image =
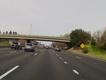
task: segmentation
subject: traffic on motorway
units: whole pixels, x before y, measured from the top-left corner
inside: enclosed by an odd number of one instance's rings
[[[40,80],[105,80],[106,78],[105,73],[106,75],[106,69],[105,71],[106,63],[95,59],[84,56],[79,55],[72,52],[71,51],[71,55],[66,49],[61,49],[56,47],[54,48],[49,45],[49,46],[43,44],[27,43],[26,42],[24,46],[19,45],[21,44],[12,42],[14,43],[9,47],[5,48],[1,48],[0,51],[0,80],[37,80],[35,79]],[[92,75],[96,74],[95,75],[95,76]]]
[[[27,52],[27,51],[32,52],[34,52],[36,47],[39,47],[38,43],[34,42],[36,43],[33,42],[32,44],[32,42],[26,43],[23,44],[17,41],[18,42],[13,42],[15,41],[11,42],[10,48],[16,50],[23,50]],[[47,46],[41,45],[42,47],[48,49],[52,48],[56,51],[60,51],[62,50],[58,47],[54,47],[54,48],[50,46]],[[65,49],[66,49],[66,48],[65,47]]]
[[[106,0],[0,0],[0,80],[106,80]]]

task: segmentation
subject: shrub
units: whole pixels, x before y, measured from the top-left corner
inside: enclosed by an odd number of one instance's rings
[[[82,50],[83,53],[87,54],[89,52],[87,47],[84,47]]]

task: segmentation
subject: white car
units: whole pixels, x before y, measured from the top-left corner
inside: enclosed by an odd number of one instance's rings
[[[29,43],[28,42],[25,46],[24,50],[30,52],[34,52],[35,50],[35,48],[33,44]]]

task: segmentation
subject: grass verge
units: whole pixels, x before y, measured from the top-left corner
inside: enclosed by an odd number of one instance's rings
[[[88,55],[94,57],[99,58],[105,60],[106,60],[106,50],[102,50],[94,46],[89,46],[88,48],[89,52]]]
[[[0,41],[0,47],[6,47],[10,45],[8,41]]]

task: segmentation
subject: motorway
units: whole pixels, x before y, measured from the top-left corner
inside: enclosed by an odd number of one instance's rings
[[[101,61],[99,60],[84,56],[76,54],[75,55],[72,51],[69,55],[69,52],[65,51],[57,52],[55,50],[51,49],[43,49],[45,48],[40,49],[40,48],[35,50],[37,51],[33,52],[25,52],[22,50],[12,50],[8,48],[1,48],[0,51],[0,80],[106,80],[106,62]]]

